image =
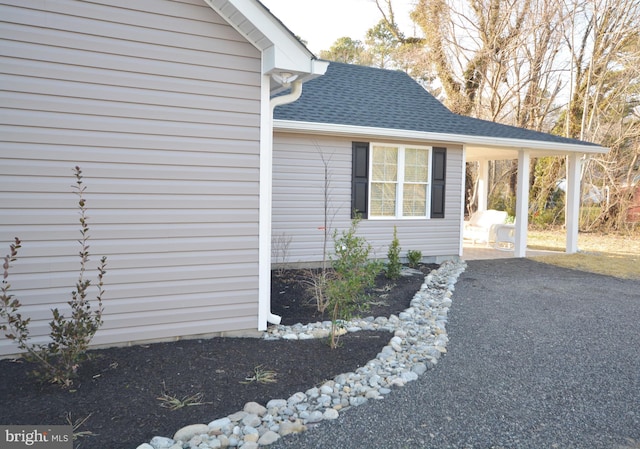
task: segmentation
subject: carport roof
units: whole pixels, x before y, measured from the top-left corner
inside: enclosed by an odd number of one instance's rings
[[[489,157],[495,159],[517,157],[507,150],[529,149],[544,153],[570,152],[601,153],[607,150],[596,144],[454,114],[404,72],[331,62],[325,74],[305,83],[299,100],[276,108],[274,112],[274,128],[300,132],[308,131],[344,134],[417,139],[461,143],[471,150],[470,158]],[[498,156],[490,153],[498,149]]]

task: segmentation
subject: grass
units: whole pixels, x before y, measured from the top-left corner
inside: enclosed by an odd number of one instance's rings
[[[565,254],[537,256],[534,260],[567,268],[571,268],[594,273],[608,275],[626,279],[640,280],[640,235],[624,235],[610,234],[580,233],[578,239],[579,252],[575,254]],[[528,247],[532,249],[556,251],[564,251],[566,238],[564,230],[530,230],[528,234]]]
[[[640,449],[640,442],[630,438],[626,438],[628,444],[616,446],[615,449]]]
[[[240,383],[246,384],[254,382],[262,384],[273,383],[277,382],[277,373],[274,371],[266,369],[261,365],[254,367],[254,372],[253,376],[247,377],[244,379],[246,380]]]
[[[67,422],[72,428],[72,434],[73,442],[81,438],[89,437],[97,435],[90,431],[83,431],[79,430],[87,421],[92,415],[92,413],[83,418],[74,420],[72,418],[71,412],[66,412],[65,418]],[[75,447],[81,447],[79,445]]]
[[[203,393],[197,393],[190,396],[186,396],[181,399],[173,395],[169,394],[166,390],[166,387],[163,383],[163,391],[160,396],[156,398],[160,402],[160,406],[169,410],[174,411],[184,407],[193,406],[199,406],[209,404],[212,402],[202,402],[204,395]]]

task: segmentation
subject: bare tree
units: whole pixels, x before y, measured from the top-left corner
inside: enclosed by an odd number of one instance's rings
[[[572,0],[568,6],[572,18],[563,33],[571,54],[571,83],[569,103],[558,127],[566,136],[601,142],[612,149],[607,155],[590,159],[584,166],[584,175],[587,197],[593,196],[593,191],[599,192],[599,207],[591,206],[583,216],[582,228],[589,229],[605,227],[620,230],[627,228],[627,210],[635,189],[634,180],[638,175],[638,155],[640,151],[640,118],[638,107],[640,99],[640,4],[637,0]]]
[[[454,112],[542,131],[554,130],[570,137],[599,142],[612,147],[610,154],[587,163],[585,173],[601,187],[607,187],[610,199],[621,197],[600,216],[605,220],[622,221],[622,195],[611,194],[630,184],[637,173],[638,117],[631,114],[638,100],[638,55],[640,20],[640,3],[636,0],[418,0],[412,17],[424,33],[423,43],[432,63],[432,69],[442,87],[446,103]],[[558,179],[564,176],[564,160],[533,161],[533,193],[540,196],[535,207],[544,208],[556,190]],[[505,180],[505,189],[492,185],[493,191],[512,193],[515,187],[515,163],[501,163],[502,169],[495,172],[494,181]]]

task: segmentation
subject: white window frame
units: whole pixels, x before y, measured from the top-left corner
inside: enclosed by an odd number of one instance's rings
[[[369,142],[368,188],[369,193],[367,198],[368,204],[368,220],[421,220],[430,219],[432,176],[432,146],[402,144],[379,142]],[[373,210],[371,206],[372,201],[373,170],[373,150],[377,146],[398,148],[398,156],[396,189],[395,216],[379,216],[373,215]],[[404,178],[405,164],[405,149],[416,149],[428,151],[428,176],[425,204],[425,216],[404,216],[403,211],[404,183],[406,183]]]

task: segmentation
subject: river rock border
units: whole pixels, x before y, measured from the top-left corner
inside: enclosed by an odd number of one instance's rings
[[[396,316],[359,319],[342,323],[347,333],[363,330],[386,330],[394,334],[389,343],[375,358],[353,372],[341,374],[319,387],[296,393],[287,399],[272,399],[264,406],[254,402],[247,403],[241,411],[205,424],[196,424],[183,427],[171,438],[156,436],[150,442],[140,445],[136,449],[213,449],[222,448],[257,449],[271,444],[288,434],[301,432],[325,420],[336,420],[341,412],[371,400],[383,399],[395,387],[402,387],[436,365],[441,355],[445,353],[448,340],[446,330],[447,316],[455,283],[467,265],[462,261],[446,261],[425,277],[425,281],[410,303],[410,307]],[[266,340],[323,338],[329,335],[331,322],[289,326],[272,326],[263,336]]]

